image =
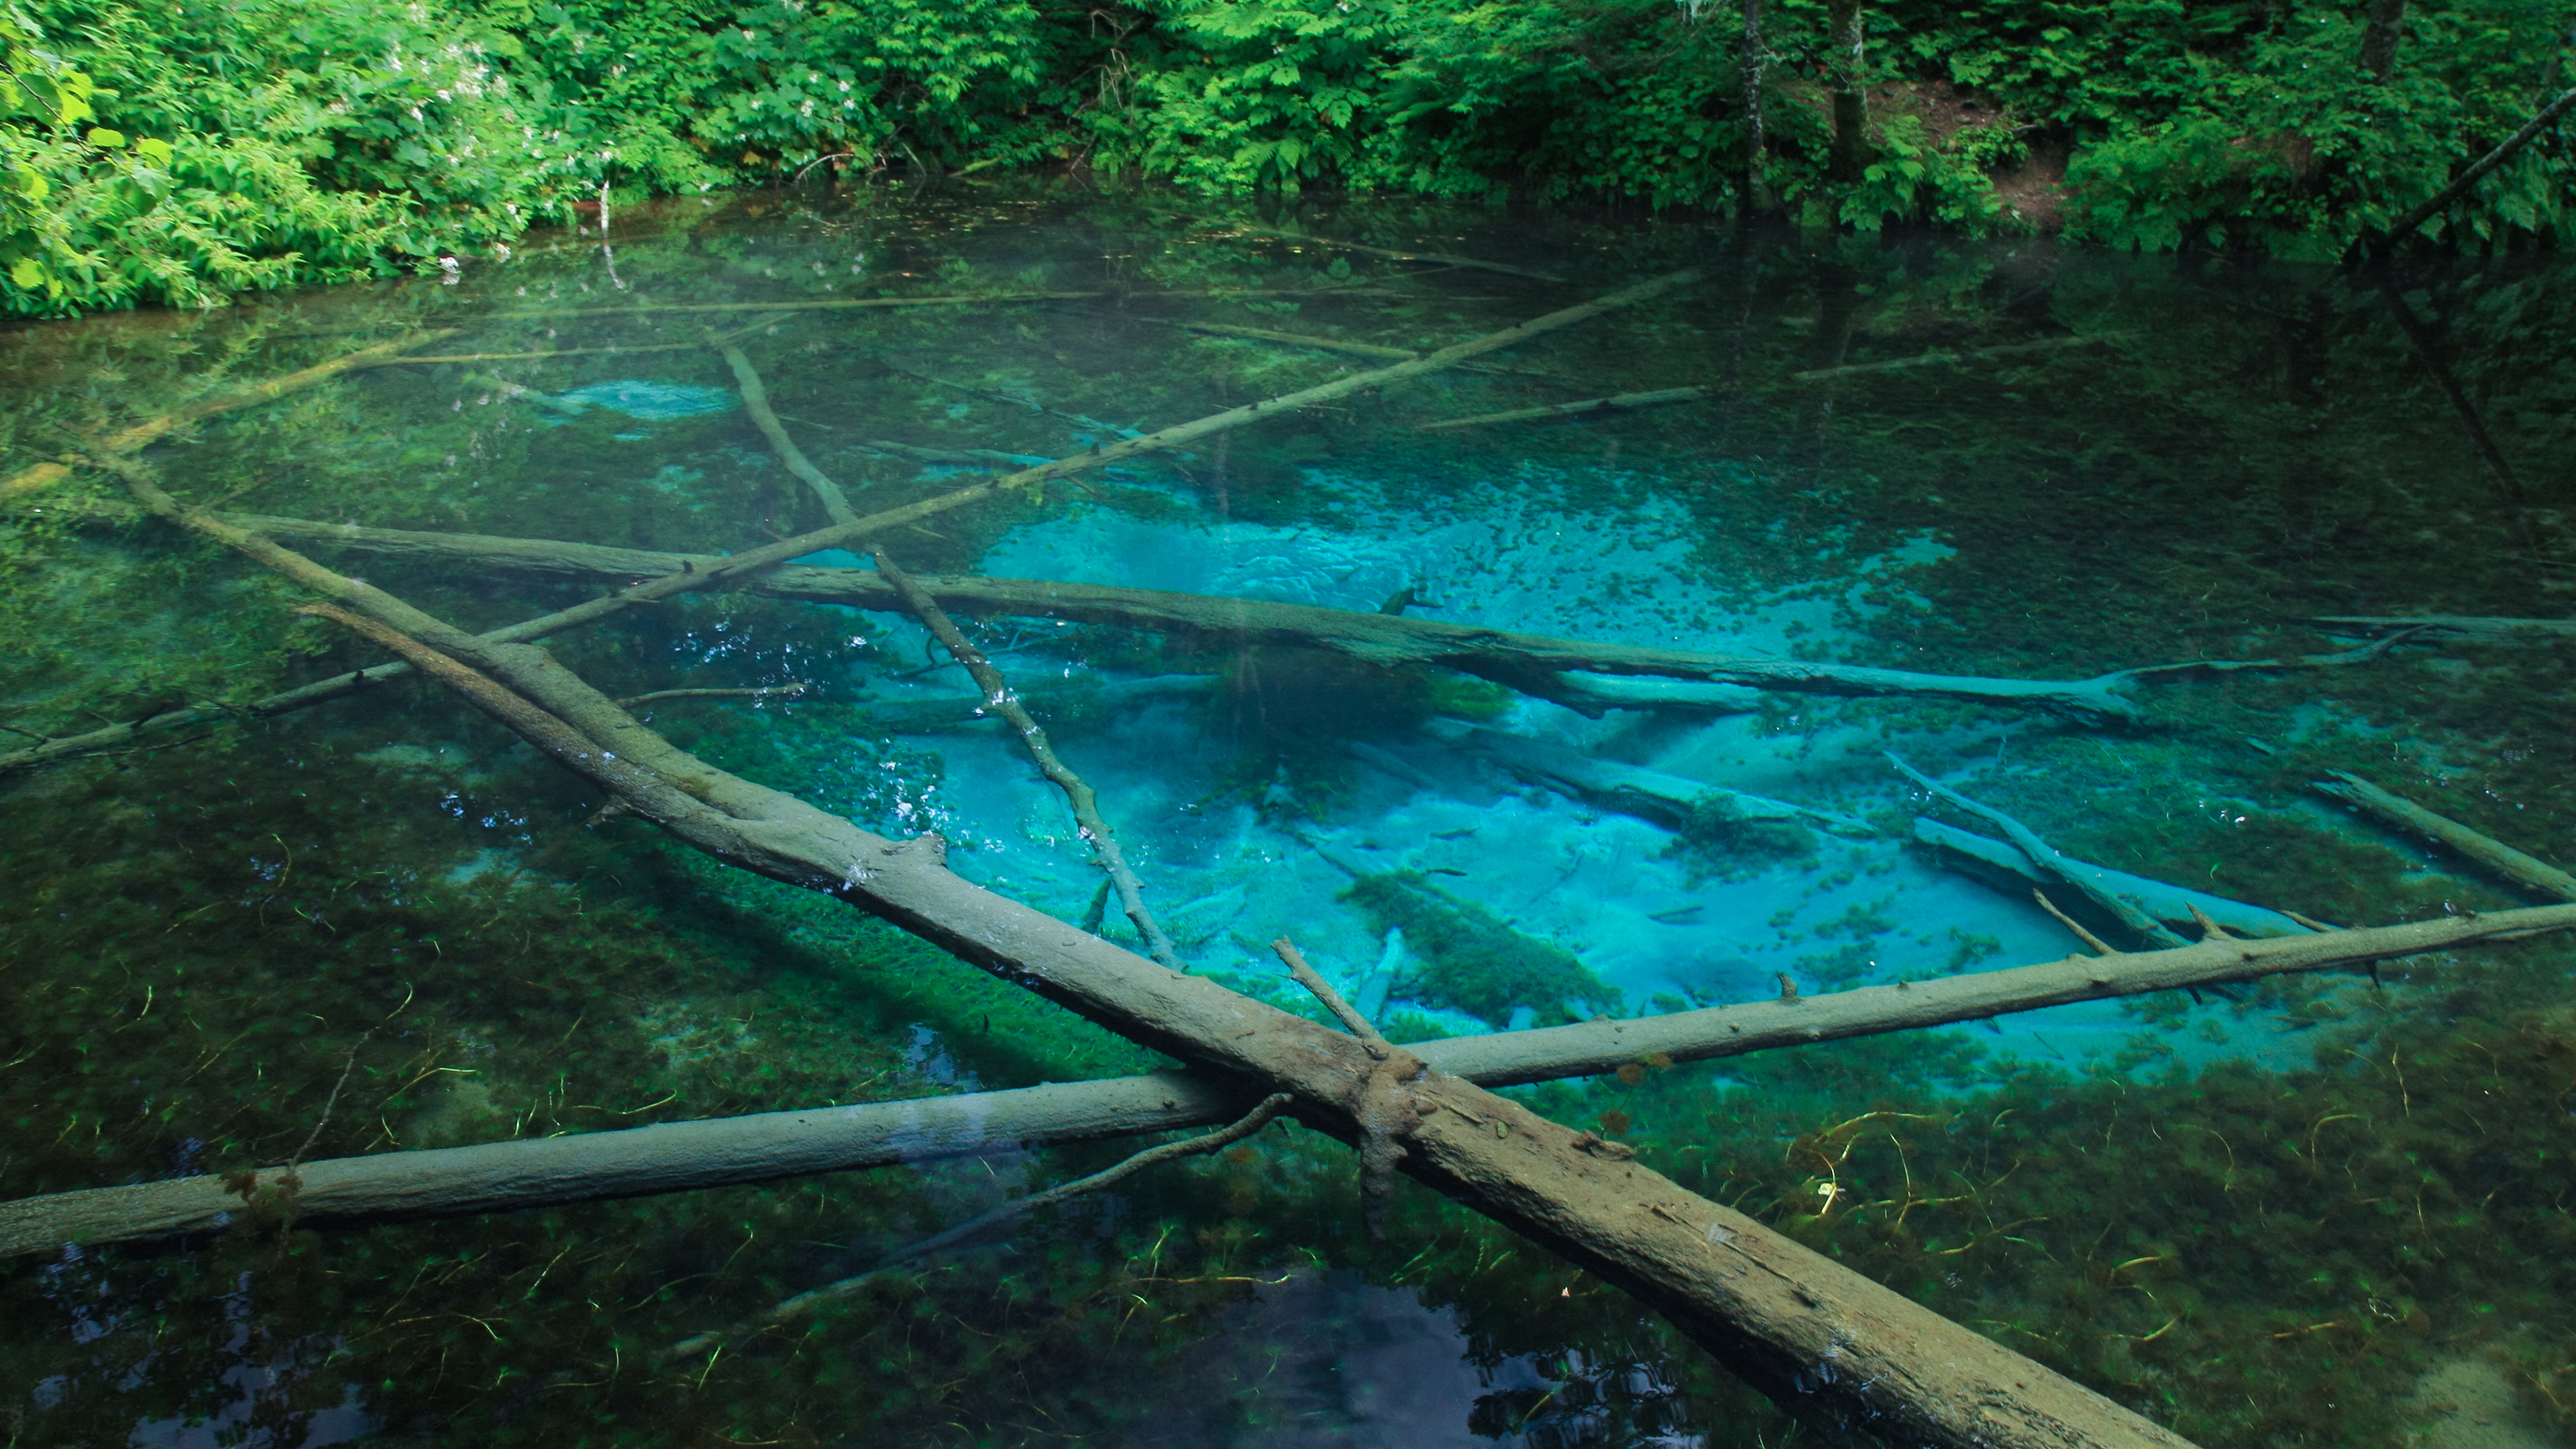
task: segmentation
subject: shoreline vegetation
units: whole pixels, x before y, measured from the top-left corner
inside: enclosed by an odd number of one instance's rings
[[[1157,183],[1212,196],[1413,195],[1466,204],[1568,204],[1770,218],[1812,228],[2052,235],[2119,248],[2236,250],[2329,261],[2376,237],[2478,252],[2553,245],[2576,183],[2576,159],[2559,128],[2570,17],[2516,0],[2238,0],[2228,3],[1857,0],[1605,0],[1431,6],[1419,0],[1159,0],[1094,8],[1028,0],[426,0],[397,9],[344,0],[34,1],[0,10],[0,315],[55,316],[142,305],[212,306],[239,292],[455,267],[460,258],[501,257],[530,225],[597,222],[648,196],[1037,168]],[[2516,136],[2525,142],[2485,172],[2478,163]]]

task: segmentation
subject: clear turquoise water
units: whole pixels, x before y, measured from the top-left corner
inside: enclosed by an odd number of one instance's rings
[[[799,448],[870,509],[1386,363],[1243,329],[1387,349],[1456,343],[1687,264],[1708,280],[1479,360],[890,535],[907,567],[1420,616],[1558,638],[2000,678],[2082,679],[2133,666],[2337,655],[2386,632],[2342,615],[2568,616],[2569,281],[2554,257],[2459,261],[2387,282],[2235,259],[1726,231],[1689,221],[1344,207],[1294,217],[1307,239],[1147,198],[1011,183],[922,194],[690,200],[427,281],[22,330],[0,339],[12,469],[124,424],[384,340],[459,361],[377,367],[188,428],[140,456],[190,500],[283,518],[718,554],[817,526],[821,515],[758,433],[705,329],[732,330]],[[2171,916],[2184,894],[2230,924],[2376,924],[2540,900],[2307,788],[2348,769],[2544,858],[2576,864],[2567,635],[2419,633],[2367,660],[2139,679],[2137,723],[2106,729],[2019,707],[1801,692],[1593,717],[1473,679],[1235,641],[1000,615],[965,621],[1091,782],[1189,967],[1291,1005],[1265,943],[1281,933],[1399,1038],[1672,1010],[2057,959],[2078,942],[2020,880],[1925,840],[1921,820],[1998,834],[1906,781],[1891,754],[2012,815]],[[1284,1128],[1251,1150],[1062,1211],[733,1358],[656,1364],[651,1350],[863,1267],[888,1248],[1117,1153],[1017,1151],[832,1180],[420,1225],[293,1233],[262,1227],[12,1267],[15,1443],[1758,1443],[1796,1432],[1632,1305],[1421,1193],[1389,1245],[1358,1237],[1346,1153]],[[439,1145],[1137,1070],[1148,1056],[851,917],[589,819],[600,802],[448,698],[408,684],[264,723],[209,722],[10,778],[4,1194],[14,1197],[286,1159]],[[2202,998],[2100,1003],[1867,1043],[1540,1091],[1542,1109],[1633,1137],[1653,1163],[2212,1443],[2378,1443],[2474,1389],[2544,1443],[2575,1336],[2546,1263],[2559,1245],[2567,948],[2546,941]],[[1100,884],[1064,807],[909,617],[736,596],[693,599],[558,641],[558,654],[608,691],[803,689],[638,706],[683,746],[891,834],[941,830],[970,880],[1078,922]],[[49,738],[206,700],[236,704],[379,657],[291,611],[295,592],[115,507],[122,490],[90,471],[30,499],[9,525],[4,723]],[[315,556],[479,629],[586,598],[603,583],[310,544]],[[1696,817],[1553,784],[1580,760],[1630,769],[1681,803],[1713,786],[1799,807],[1838,828]],[[2206,1193],[2184,1185],[2208,1153],[2119,1127],[2128,1098],[2230,1145]],[[2440,1176],[2456,1242],[2381,1224],[2407,1174]],[[1689,401],[1443,430],[1426,423],[1681,386]],[[1077,293],[904,308],[741,309],[751,303]],[[1504,263],[1506,272],[1346,251],[1313,236]],[[2396,1121],[2337,1106],[2402,1071]],[[2456,1096],[2448,1167],[2409,1134]],[[1512,996],[1498,971],[1558,961],[1559,990]],[[2245,1168],[2246,1137],[2290,1141],[2289,1167]],[[2137,946],[2062,887],[2054,904]],[[2530,1071],[2474,1066],[2509,1039]]]

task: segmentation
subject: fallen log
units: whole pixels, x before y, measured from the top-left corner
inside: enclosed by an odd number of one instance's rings
[[[314,366],[266,380],[238,391],[200,400],[101,437],[90,444],[91,450],[115,455],[134,452],[188,424],[215,415],[270,401],[351,372],[402,360],[392,354],[457,334],[453,328],[435,330],[364,348]],[[30,466],[0,481],[0,505],[13,504],[29,494],[54,485],[69,477],[69,466],[50,461]]]
[[[486,643],[365,583],[338,575],[258,535],[184,509],[147,482],[128,481],[149,508],[335,600],[308,608],[395,652],[634,813],[726,864],[841,899],[1126,1036],[1257,1093],[1288,1092],[1302,1121],[1350,1141],[1392,1138],[1392,1166],[1563,1255],[1662,1312],[1791,1412],[1910,1441],[1998,1449],[2171,1449],[2186,1442],[2126,1409],[1782,1237],[1748,1216],[1688,1193],[1635,1164],[1630,1150],[1560,1126],[1403,1052],[1382,1060],[1360,1041],[1195,977],[1173,972],[950,874],[938,836],[894,843],[790,796],[725,773],[671,746],[533,645]]]
[[[2400,830],[2427,838],[2478,864],[2521,889],[2565,901],[2576,901],[2576,877],[2346,771],[2331,771],[2332,780],[2312,785],[2318,792],[2351,805]]]
[[[2117,920],[2126,929],[2158,946],[2180,946],[2184,938],[2162,925],[2146,907],[2103,877],[2099,867],[2089,867],[2062,854],[2021,821],[1994,807],[1981,803],[1925,775],[1891,753],[1888,757],[1901,774],[1936,797],[2002,829],[2009,840],[2034,868],[2076,891]],[[2091,944],[2100,944],[2042,896],[2039,902]]]
[[[1717,821],[1796,823],[1852,838],[1873,838],[1878,832],[1864,822],[1835,813],[1746,793],[1635,765],[1605,760],[1540,740],[1457,721],[1435,720],[1427,727],[1435,737],[1491,761],[1517,777],[1601,808],[1634,816],[1676,832]]]
[[[2097,883],[2101,888],[2137,903],[2151,918],[2177,929],[2193,926],[2203,916],[2233,931],[2264,938],[2304,935],[2314,930],[2287,913],[2165,883],[2061,855],[2056,864]],[[2032,860],[2022,847],[1962,830],[1927,817],[1914,821],[1915,840],[1961,862],[1972,862],[2008,880],[2034,885],[2063,884],[2057,872]]]
[[[1821,381],[1852,375],[1951,365],[2094,344],[2122,339],[2135,334],[2124,331],[2118,332],[2060,337],[1953,352],[1932,351],[1909,357],[1804,370],[1790,375],[1790,381],[1803,383]]]
[[[966,612],[1121,625],[1186,638],[1207,637],[1235,644],[1325,649],[1382,666],[1419,665],[1457,670],[1594,715],[1658,699],[1631,682],[1651,677],[1756,691],[1866,696],[1913,695],[2035,707],[2093,723],[2135,720],[2139,707],[2104,680],[2042,681],[1939,675],[1806,661],[1716,655],[1648,646],[1590,643],[1401,615],[1096,585],[970,576],[924,576],[922,582],[942,606]],[[709,572],[727,559],[534,540],[378,529],[249,515],[223,517],[269,534],[381,553],[579,577],[629,579]],[[789,567],[769,571],[741,586],[764,593],[888,612],[904,607],[889,584],[864,569]],[[1670,696],[1687,707],[1728,711],[1754,702],[1748,693],[1710,691]]]
[[[922,582],[939,604],[962,612],[1104,623],[1236,645],[1278,645],[1324,649],[1383,666],[1418,664],[1458,670],[1596,718],[1615,708],[1739,714],[1757,706],[1763,690],[1846,695],[1921,695],[2038,708],[2089,723],[2134,720],[2140,711],[2119,689],[2125,674],[2084,681],[2021,681],[1698,654],[1649,646],[1597,645],[1403,616],[1092,585],[976,577],[925,576]],[[904,610],[896,592],[871,570],[777,564],[778,560],[837,546],[849,536],[843,525],[739,555],[684,555],[505,537],[384,529],[246,514],[221,514],[221,520],[265,534],[386,554],[572,577],[648,581],[605,599],[492,633],[496,643],[534,639],[587,623],[629,602],[646,602],[693,588],[725,587],[884,612]],[[234,718],[264,719],[347,696],[406,672],[408,666],[382,665],[238,705],[196,705],[0,754],[0,772],[131,746],[144,738]],[[883,528],[924,516],[917,505],[875,516]]]
[[[317,1226],[478,1214],[683,1191],[1213,1125],[1240,1113],[1248,1100],[1232,1084],[1198,1073],[1170,1073],[888,1102],[820,1107],[453,1148],[395,1152],[303,1163],[296,1221]],[[2241,943],[2203,943],[2171,950],[2093,957],[1619,1021],[1590,1023],[1411,1044],[1404,1048],[1439,1069],[1491,1088],[1612,1072],[1655,1054],[1683,1063],[1979,1020],[2080,1002],[2249,981],[2266,975],[2359,969],[2374,962],[2576,928],[2576,906],[2553,906]],[[152,1241],[222,1230],[246,1205],[220,1175],[209,1175],[0,1201],[0,1258],[55,1251],[64,1245]]]

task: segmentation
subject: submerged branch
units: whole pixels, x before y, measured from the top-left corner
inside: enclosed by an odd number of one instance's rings
[[[1038,1209],[1111,1187],[1155,1165],[1214,1152],[1256,1135],[1294,1101],[1287,1093],[1277,1093],[1263,1099],[1244,1115],[1219,1131],[1143,1150],[1102,1171],[1002,1205],[967,1222],[892,1250],[866,1271],[790,1297],[755,1318],[667,1346],[653,1356],[660,1361],[686,1357],[729,1340],[778,1327],[829,1303],[851,1296],[891,1268],[959,1245],[1021,1220]]]
[[[880,572],[897,591],[914,614],[979,686],[985,704],[1009,723],[1042,775],[1065,795],[1082,835],[1119,900],[1121,909],[1138,931],[1154,960],[1172,970],[1184,970],[1177,952],[1143,900],[1141,883],[1127,862],[1113,830],[1098,809],[1096,791],[1057,756],[1046,735],[990,660],[972,644],[929,594],[880,547],[874,554]]]

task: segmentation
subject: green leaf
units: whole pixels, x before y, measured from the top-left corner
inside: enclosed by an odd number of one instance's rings
[[[90,145],[104,149],[114,149],[124,147],[128,138],[121,132],[106,127],[94,127],[87,132],[85,138]]]
[[[169,143],[155,138],[145,138],[135,142],[135,150],[146,162],[167,167],[174,160],[175,152]]]
[[[47,279],[46,269],[33,257],[21,257],[10,270],[10,280],[22,289],[34,290],[43,286]]]

